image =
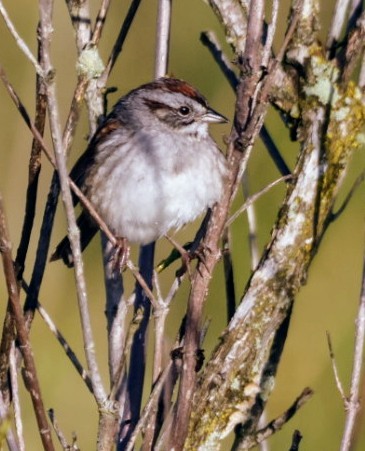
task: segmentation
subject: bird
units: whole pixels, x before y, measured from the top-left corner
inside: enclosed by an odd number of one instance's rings
[[[221,199],[228,170],[226,159],[209,133],[208,124],[228,122],[225,117],[210,107],[204,96],[190,84],[177,78],[163,77],[137,87],[121,98],[98,127],[89,144],[70,172],[70,177],[88,198],[97,212],[115,235],[131,243],[148,244],[196,219]],[[76,221],[80,231],[81,251],[85,249],[98,230],[98,225],[84,208]],[[51,261],[62,259],[68,267],[73,267],[73,257],[69,240],[66,235],[57,246],[51,257]],[[75,206],[79,200],[74,196]]]

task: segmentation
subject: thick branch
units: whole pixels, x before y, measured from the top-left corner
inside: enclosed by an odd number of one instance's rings
[[[247,421],[258,398],[267,399],[272,381],[263,374],[276,333],[289,312],[295,296],[305,281],[308,269],[326,228],[326,223],[331,214],[333,204],[351,156],[352,150],[358,146],[357,138],[365,121],[365,113],[360,92],[351,86],[342,93],[336,84],[336,72],[332,66],[319,56],[315,55],[317,47],[314,36],[307,42],[313,42],[312,47],[292,48],[292,55],[307,56],[307,83],[303,89],[303,103],[301,136],[303,137],[301,154],[294,172],[295,182],[290,185],[265,255],[251,278],[234,317],[221,338],[221,342],[198,382],[198,389],[194,397],[193,414],[187,448],[195,449],[208,443],[213,447],[234,428],[235,424]],[[328,92],[323,92],[323,79],[329,84]],[[313,17],[309,16],[304,19],[311,21]],[[349,108],[343,109],[349,100]]]

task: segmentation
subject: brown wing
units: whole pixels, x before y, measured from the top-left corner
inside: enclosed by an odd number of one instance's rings
[[[109,134],[123,125],[121,121],[114,117],[109,117],[97,130],[84,153],[82,154],[73,167],[70,173],[71,179],[76,183],[78,187],[82,189],[86,177],[89,169],[93,166],[98,144],[102,142]],[[78,204],[78,199],[75,195],[73,198],[74,205]]]
[[[85,152],[80,157],[71,171],[70,176],[75,183],[82,189],[85,179],[90,168],[92,167],[97,150],[97,146],[113,131],[122,126],[122,122],[114,117],[110,116],[98,129],[94,135]],[[85,249],[98,230],[98,226],[86,211],[82,211],[77,220],[77,224],[80,230],[80,236],[81,252]],[[73,257],[68,236],[65,236],[57,246],[55,250],[51,256],[50,261],[54,261],[62,259],[68,267],[73,267]],[[79,200],[74,194],[73,199],[74,205],[78,204]]]

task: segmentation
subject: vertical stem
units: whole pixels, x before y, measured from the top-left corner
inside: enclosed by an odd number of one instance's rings
[[[86,284],[81,256],[79,233],[74,212],[62,140],[58,107],[56,99],[56,92],[54,78],[54,73],[50,58],[50,36],[52,29],[52,18],[53,0],[40,0],[41,36],[44,46],[44,55],[43,68],[47,76],[46,86],[49,117],[50,125],[62,196],[68,223],[69,232],[71,247],[74,257],[75,274],[80,315],[81,319],[85,353],[89,372],[93,388],[93,392],[99,406],[102,406],[106,398],[106,394],[102,384],[101,378],[96,360],[94,343],[92,331],[86,291]]]
[[[35,364],[32,349],[30,344],[19,297],[19,293],[11,252],[11,248],[9,236],[5,220],[2,197],[0,193],[0,247],[3,264],[4,273],[6,281],[10,304],[17,332],[18,339],[20,343],[19,347],[24,360],[25,370],[24,375],[26,379],[27,388],[30,393],[40,435],[44,449],[50,451],[54,450],[51,434],[46,415],[43,402]]]
[[[158,8],[157,29],[156,49],[155,70],[155,79],[167,75],[169,51],[170,35],[171,18],[172,0],[159,0]]]
[[[223,261],[225,280],[226,297],[227,317],[227,325],[235,313],[236,308],[236,304],[235,289],[233,267],[232,257],[231,253],[231,249],[230,230],[226,227],[223,234],[222,239],[222,247]]]
[[[155,73],[155,79],[166,75],[168,68],[168,57],[170,36],[171,12],[172,0],[159,0],[158,11],[156,37]],[[158,368],[161,369],[162,361],[162,351],[160,347],[164,333],[164,323],[167,312],[161,314],[161,318],[158,320],[159,326],[156,325],[155,347],[154,360],[154,366],[153,383],[155,383],[159,374]]]
[[[158,7],[156,34],[155,72],[155,79],[166,75],[168,70],[169,45],[170,37],[171,14],[172,0],[159,0]],[[164,334],[164,322],[165,314],[164,318],[160,318],[159,324],[156,324],[154,360],[153,365],[154,369],[153,374],[153,385],[159,376],[159,370],[162,365],[162,338]],[[155,427],[156,429],[155,416],[156,410],[154,409],[149,426],[146,431],[142,447],[143,451],[152,449],[155,436]],[[141,273],[145,278],[146,282],[152,287],[154,252],[155,244],[149,245],[150,251],[146,250],[150,256],[149,261],[146,267],[146,274]],[[141,258],[144,247],[141,250]]]
[[[346,406],[346,418],[344,431],[341,444],[341,451],[346,451],[351,449],[351,443],[353,435],[356,418],[359,410],[359,394],[361,378],[361,374],[364,350],[365,336],[365,254],[364,252],[362,285],[361,290],[359,307],[356,322],[356,324],[354,358],[351,381],[350,396]]]
[[[137,330],[134,335],[131,351],[130,368],[127,385],[129,412],[126,408],[125,416],[122,420],[122,424],[127,425],[125,430],[121,431],[122,435],[118,449],[123,450],[128,442],[139,419],[140,410],[144,383],[146,359],[147,334],[151,308],[151,303],[141,286],[137,282],[136,289],[135,311],[143,309],[143,317]],[[140,252],[139,261],[140,273],[150,288],[152,287],[153,264],[154,254],[154,243],[146,246],[142,246]]]

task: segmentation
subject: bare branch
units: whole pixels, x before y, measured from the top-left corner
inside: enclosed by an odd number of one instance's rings
[[[33,65],[35,68],[38,75],[43,78],[44,77],[44,73],[40,65],[37,60],[31,52],[27,45],[17,32],[1,0],[0,1],[0,13],[4,19],[5,23],[19,48],[21,49],[24,54]]]
[[[326,332],[327,340],[330,356],[333,371],[337,388],[341,396],[345,406],[346,406],[347,402],[347,400],[339,375],[335,358],[335,354],[334,353],[330,334],[327,330]]]
[[[25,448],[19,448],[16,441],[15,437],[12,431],[9,426],[7,431],[1,435],[3,439],[4,435],[9,449],[9,451],[21,451]],[[2,425],[6,425],[8,424],[6,423],[11,421],[10,416],[6,407],[6,404],[3,399],[1,391],[0,393],[0,418]]]
[[[37,306],[40,315],[56,338],[59,342],[68,357],[71,361],[73,365],[84,381],[88,389],[92,394],[93,389],[91,381],[89,376],[85,370],[74,352],[61,332],[57,328],[49,315],[38,301]]]
[[[167,75],[168,64],[169,50],[170,32],[171,16],[172,0],[159,0],[158,7],[157,30],[156,48],[155,67],[155,79]]]
[[[95,46],[100,39],[105,22],[110,3],[111,0],[102,0],[102,3],[98,12],[94,29],[92,34],[92,38],[91,41]]]
[[[55,414],[53,409],[50,409],[48,412],[49,417],[54,430],[61,445],[63,450],[68,451],[78,451],[80,450],[75,441],[74,441],[72,445],[69,445],[63,433],[60,428],[56,419]]]
[[[25,451],[25,444],[23,430],[23,424],[21,414],[21,407],[19,393],[18,375],[17,371],[15,342],[13,341],[9,357],[9,369],[11,384],[12,396],[14,415],[14,419],[19,450],[20,451]]]
[[[230,231],[228,227],[226,227],[223,234],[222,239],[222,251],[224,270],[225,280],[227,315],[227,324],[234,315],[236,308],[236,299],[235,290],[233,269],[233,265],[231,253],[231,248]]]
[[[72,23],[75,30],[77,47],[77,50],[79,54],[84,50],[86,45],[89,44],[91,35],[91,23],[89,7],[89,0],[79,1],[66,0],[66,4],[68,8]]]
[[[144,279],[141,275],[137,268],[130,259],[127,262],[127,266],[135,277],[136,281],[140,284],[144,291],[146,295],[149,299],[154,308],[158,308],[158,304],[151,290],[148,285]]]
[[[208,48],[216,62],[228,81],[233,90],[237,89],[238,79],[228,58],[223,52],[221,47],[214,33],[210,32],[205,32],[201,34],[201,42]],[[291,172],[280,153],[280,152],[264,124],[260,131],[260,136],[277,168],[282,175],[289,175]]]
[[[302,436],[299,430],[295,430],[292,437],[292,442],[289,451],[298,451],[299,449],[299,445],[303,437]]]
[[[145,426],[146,423],[156,406],[160,395],[167,377],[170,371],[172,363],[170,362],[163,371],[160,375],[158,379],[155,383],[152,391],[147,403],[142,411],[141,416],[132,434],[126,447],[126,451],[132,451],[134,447],[138,435]]]
[[[282,182],[283,181],[285,181],[293,179],[293,175],[286,175],[288,176],[281,177],[278,179],[270,183],[257,193],[249,197],[241,207],[228,219],[226,223],[226,227],[228,227],[243,213],[247,210],[247,208],[255,202],[263,195],[269,191],[278,184]]]
[[[277,418],[272,421],[263,428],[257,432],[254,437],[246,437],[238,438],[233,446],[233,450],[245,450],[250,449],[265,440],[281,429],[313,395],[313,391],[307,387],[302,392],[299,396],[289,408],[281,415]]]
[[[274,0],[272,4],[271,21],[267,28],[267,33],[266,40],[264,46],[263,56],[262,61],[264,67],[268,67],[272,54],[272,50],[274,38],[276,31],[278,15],[279,5],[279,0]]]
[[[107,64],[103,73],[99,78],[98,86],[105,86],[109,75],[122,49],[125,40],[141,2],[141,0],[132,0],[131,4],[128,11],[124,21],[121,27],[119,34],[112,50]]]
[[[263,1],[251,3],[248,29],[252,30],[252,34],[246,43],[245,52],[242,58],[241,70],[245,71],[237,88],[237,99],[234,123],[230,138],[230,145],[228,151],[228,160],[231,170],[227,180],[224,195],[220,203],[213,210],[210,224],[208,228],[204,242],[205,248],[210,250],[203,264],[199,264],[192,278],[192,287],[188,303],[182,371],[175,413],[170,433],[169,446],[181,450],[185,442],[192,406],[191,399],[194,392],[196,381],[196,357],[199,345],[203,307],[209,282],[213,269],[219,258],[218,239],[222,232],[230,203],[235,193],[252,148],[253,138],[260,130],[265,112],[264,101],[256,111],[252,102],[247,102],[242,99],[252,99],[257,91],[257,83],[260,77],[261,52],[260,54],[261,36],[263,25]],[[243,140],[243,133],[247,133],[248,138]],[[185,446],[196,446],[190,444]]]
[[[346,415],[345,426],[341,444],[341,451],[346,451],[351,449],[351,445],[354,429],[359,408],[359,404],[360,400],[359,395],[360,391],[361,373],[363,364],[363,360],[365,337],[365,251],[364,253],[362,282],[358,312],[356,320],[355,342],[353,366],[351,379],[350,396],[347,401],[346,406]]]
[[[16,256],[16,262],[18,273],[18,279],[21,280],[33,227],[36,208],[36,203],[38,188],[38,182],[41,165],[41,155],[42,151],[41,146],[37,139],[33,138],[28,173],[28,183],[26,201],[25,213],[22,230],[22,233]],[[35,126],[41,135],[43,135],[45,126],[47,106],[45,91],[43,81],[41,77],[37,74],[36,81],[36,99]],[[43,53],[42,41],[38,38],[38,61],[42,61]]]
[[[350,0],[337,0],[336,3],[329,32],[328,33],[326,46],[328,51],[331,58],[333,57],[336,50],[343,27],[347,17],[347,14],[350,3]]]
[[[296,177],[288,187],[287,195],[272,234],[272,238],[258,267],[251,277],[240,304],[219,345],[200,376],[193,402],[193,414],[189,428],[190,432],[184,447],[200,448],[208,444],[213,447],[239,422],[252,421],[252,409],[260,396],[262,378],[269,358],[268,354],[279,329],[289,317],[294,297],[305,280],[307,271],[325,230],[326,221],[331,213],[333,204],[344,174],[339,168],[346,169],[352,152],[358,146],[356,137],[363,126],[365,114],[362,101],[352,97],[351,104],[362,111],[357,118],[351,114],[341,117],[341,128],[336,114],[325,117],[329,107],[338,108],[348,99],[347,93],[340,90],[332,76],[332,65],[319,58],[311,58],[311,51],[318,48],[318,40],[314,31],[317,21],[316,12],[312,4],[306,4],[305,14],[296,11],[288,32],[293,38],[288,52],[297,64],[305,64],[308,71],[306,80],[314,77],[304,93],[305,98],[310,94],[312,103],[301,111],[302,126],[300,130],[302,150],[294,173]],[[316,86],[316,74],[326,73],[339,96],[331,102],[332,96],[322,98],[313,94],[311,88]],[[353,145],[345,145],[340,155],[336,150],[343,139],[347,144],[350,132],[354,140]],[[323,137],[331,136],[323,149]],[[237,381],[237,387],[232,389],[232,380]],[[289,39],[285,39],[280,56]],[[241,118],[247,118],[247,114],[244,110]],[[219,409],[220,415],[210,414]],[[242,363],[231,367],[231,362]],[[356,94],[362,98],[360,91],[356,89]],[[265,399],[267,399],[267,386],[265,385]],[[263,94],[270,85],[263,87]],[[236,403],[233,399],[237,394]]]
[[[233,89],[235,89],[237,85],[238,81],[237,77],[233,68],[233,66],[227,56],[224,54],[220,44],[214,32],[210,31],[202,32],[200,37],[202,44],[206,46],[212,55],[214,59],[230,84]]]
[[[45,412],[31,346],[29,340],[20,303],[18,288],[11,253],[11,246],[6,224],[3,203],[1,193],[0,195],[0,247],[9,299],[20,343],[20,348],[24,361],[26,370],[24,373],[26,381],[26,386],[30,393],[41,439],[45,450],[50,451],[54,450],[50,431]]]
[[[347,207],[352,199],[356,191],[363,182],[364,182],[365,178],[365,171],[363,171],[356,179],[345,199],[337,211],[332,213],[330,220],[332,222],[336,220],[340,217]]]
[[[62,140],[58,108],[55,90],[55,83],[51,76],[53,72],[50,57],[50,29],[49,25],[52,19],[52,2],[49,0],[40,0],[41,34],[44,44],[44,70],[48,75],[46,85],[49,117],[53,143],[54,145],[55,155],[63,200],[69,229],[69,236],[74,259],[77,291],[84,343],[85,352],[93,388],[94,395],[99,405],[103,405],[106,398],[106,393],[103,387],[96,360],[90,317],[87,304],[86,285],[83,270],[79,237],[79,231],[77,227],[69,183],[68,174]]]

